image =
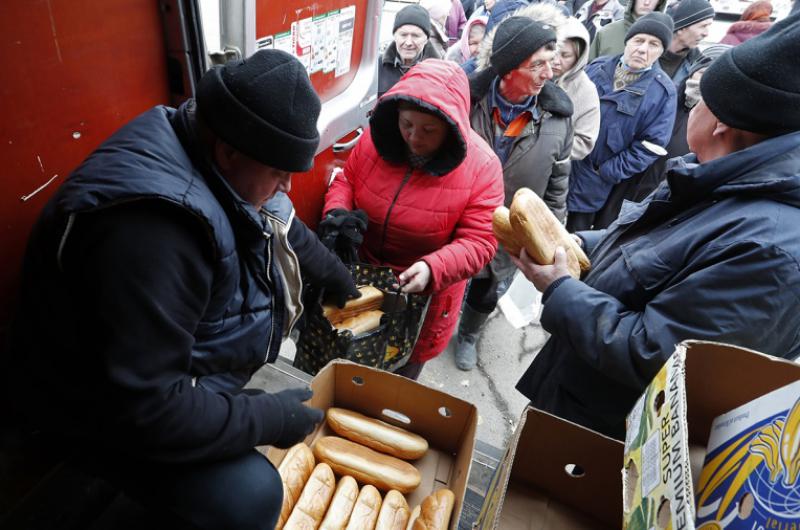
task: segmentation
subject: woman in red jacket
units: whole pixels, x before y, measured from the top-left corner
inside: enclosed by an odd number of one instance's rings
[[[491,148],[471,129],[469,119],[469,89],[467,77],[456,63],[430,58],[416,65],[378,101],[370,121],[370,127],[352,151],[342,172],[337,175],[326,195],[324,211],[330,215],[342,215],[342,210],[363,209],[368,219],[368,226],[359,253],[362,261],[392,267],[405,293],[432,293],[430,306],[412,357],[398,373],[416,379],[426,361],[438,355],[447,345],[455,327],[467,280],[483,268],[496,253],[497,244],[490,227],[493,210],[503,204],[502,166]]]

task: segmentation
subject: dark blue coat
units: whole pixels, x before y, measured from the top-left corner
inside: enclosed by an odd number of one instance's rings
[[[598,212],[605,203],[614,185],[647,169],[658,157],[643,146],[641,141],[646,140],[662,147],[666,145],[671,136],[676,109],[676,94],[674,84],[661,69],[657,62],[635,82],[619,91],[613,91],[614,72],[621,56],[599,57],[584,70],[596,86],[600,97],[601,121],[599,136],[591,153],[582,160],[573,162],[567,206],[569,212]]]
[[[538,407],[618,438],[624,435],[624,418],[642,391],[682,339],[706,339],[742,346],[787,359],[800,355],[800,236],[800,132],[778,137],[702,165],[692,164],[693,154],[677,160],[666,181],[643,203],[626,203],[617,221],[604,231],[582,233],[594,267],[582,281],[568,279],[552,290],[544,305],[540,323],[552,335],[516,387]]]

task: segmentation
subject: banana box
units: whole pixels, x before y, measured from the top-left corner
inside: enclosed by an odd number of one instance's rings
[[[705,461],[698,485],[696,528],[706,530],[767,529],[800,530],[800,410],[800,380],[769,393],[716,418],[712,423]]]
[[[649,530],[654,529],[693,530],[694,510],[686,416],[686,399],[685,376],[686,349],[679,349],[667,362],[648,386],[626,419],[626,434],[623,472],[623,530]]]

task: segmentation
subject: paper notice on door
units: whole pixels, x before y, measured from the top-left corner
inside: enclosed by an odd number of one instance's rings
[[[295,55],[304,67],[308,70],[311,65],[312,44],[313,36],[313,22],[311,18],[307,18],[292,23],[292,35],[294,39],[295,47]]]
[[[340,10],[338,21],[338,31],[335,73],[336,77],[349,73],[352,54],[353,41],[355,18],[355,6],[349,6]]]
[[[271,35],[269,35],[256,40],[256,47],[258,50],[265,49],[272,49],[274,46],[274,37]]]
[[[281,50],[294,55],[293,50],[293,45],[292,32],[290,31],[281,33],[277,33],[274,37],[273,47],[277,50]]]
[[[335,10],[322,15],[313,17],[312,47],[311,60],[309,71],[310,74],[320,71],[327,73],[334,71],[336,64],[337,53],[339,10]]]

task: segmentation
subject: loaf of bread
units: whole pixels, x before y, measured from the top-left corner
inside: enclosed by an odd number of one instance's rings
[[[558,245],[564,247],[567,255],[567,266],[572,277],[579,278],[581,271],[589,270],[591,266],[590,261],[578,244],[553,214],[541,198],[532,191],[526,188],[522,188],[515,193],[510,210],[509,217],[511,227],[515,240],[525,248],[528,255],[537,263],[544,265],[552,264],[554,260],[555,250]]]
[[[335,328],[341,331],[348,329],[355,335],[363,334],[378,328],[380,324],[380,320],[383,314],[381,310],[369,310],[346,319],[333,325]]]
[[[327,463],[338,475],[351,475],[361,483],[370,484],[383,491],[395,489],[403,493],[409,493],[418,487],[421,481],[421,476],[418,470],[412,465],[395,457],[383,454],[364,446],[339,437],[332,436],[320,437],[315,443],[313,450],[318,461]]]
[[[336,483],[331,467],[324,463],[317,465],[303,488],[302,492],[284,526],[284,530],[306,530],[318,528],[331,501]]]
[[[421,507],[422,506],[418,505],[411,511],[408,522],[406,526],[406,530],[412,530],[414,524],[416,520],[420,515]]]
[[[290,515],[295,504],[300,495],[305,484],[314,469],[315,461],[311,450],[305,443],[299,443],[288,450],[278,468],[283,485],[283,502],[276,530],[281,530]]]
[[[350,476],[345,476],[340,479],[330,505],[320,526],[320,530],[344,530],[346,527],[359,494],[359,488],[355,479]]]
[[[428,448],[428,442],[420,436],[401,428],[356,412],[340,408],[328,408],[326,416],[328,424],[334,432],[343,437],[381,452],[404,459],[417,459],[423,456]]]
[[[381,496],[377,489],[370,485],[365,485],[359,494],[354,507],[349,521],[345,530],[373,530],[381,508],[382,501]]]
[[[323,304],[323,314],[333,325],[346,319],[367,311],[381,308],[384,296],[383,292],[372,286],[362,286],[357,288],[361,295],[359,298],[348,300],[343,308],[339,308],[334,304]]]
[[[517,240],[510,223],[509,209],[504,206],[500,206],[493,211],[492,226],[493,232],[498,241],[508,253],[518,257],[522,246]]]
[[[455,497],[452,491],[448,489],[440,489],[435,492],[424,499],[421,504],[419,517],[414,521],[412,530],[447,530],[453,509]]]
[[[398,490],[391,490],[386,495],[381,506],[376,525],[374,530],[405,530],[410,516],[410,510],[405,498]]]

